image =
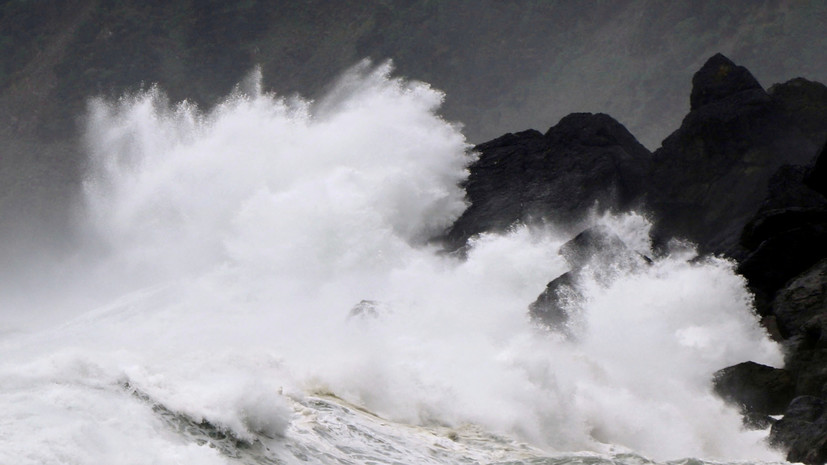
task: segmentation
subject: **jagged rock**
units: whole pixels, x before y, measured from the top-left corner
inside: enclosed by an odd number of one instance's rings
[[[810,224],[805,223],[775,235],[770,239],[765,241],[739,265],[738,272],[748,279],[752,287],[771,295],[787,281],[812,265],[827,254],[827,224],[822,223]]]
[[[679,129],[664,140],[662,146],[654,152],[650,177],[649,204],[658,219],[655,235],[659,239],[671,236],[681,236],[696,242],[702,252],[725,253],[740,259],[738,239],[745,224],[755,214],[765,197],[767,183],[773,173],[783,164],[804,164],[810,161],[819,148],[827,131],[820,118],[821,110],[811,113],[794,113],[798,101],[791,96],[797,90],[820,100],[810,104],[827,108],[827,94],[807,92],[794,84],[776,86],[774,94],[766,93],[745,68],[736,65],[719,53],[710,59],[694,76],[690,111]],[[823,125],[821,131],[809,130],[819,124]]]
[[[743,92],[758,92],[763,94],[763,88],[747,69],[742,66],[738,66],[722,54],[718,53],[709,59],[703,67],[693,77],[692,82],[693,86],[690,99],[690,110],[695,110],[705,105],[721,101]]]
[[[550,222],[560,225],[581,221],[595,205],[601,210],[625,210],[640,199],[651,153],[636,140],[623,126],[608,115],[581,113],[566,116],[544,135],[532,130],[504,136],[476,147],[481,157],[469,167],[470,174],[465,187],[470,206],[455,223],[447,234],[446,248],[452,250],[462,247],[470,236],[489,231],[502,231],[517,222]]]
[[[582,301],[583,295],[576,286],[573,272],[567,272],[548,283],[547,287],[529,307],[529,313],[533,320],[556,332],[571,336],[571,329],[568,325],[571,311]]]
[[[827,209],[799,207],[789,207],[761,212],[746,225],[741,235],[741,245],[750,250],[755,250],[763,243],[785,232],[810,224],[819,224],[827,222]]]
[[[827,198],[807,184],[806,180],[812,169],[799,165],[782,165],[773,175],[768,182],[767,195],[759,210],[759,215],[769,211],[793,208],[804,210],[827,210]]]
[[[795,385],[793,377],[787,370],[770,367],[753,362],[745,362],[721,370],[715,373],[713,380],[715,392],[725,400],[741,407],[744,413],[763,416],[781,414],[795,395]]]
[[[796,395],[812,395],[827,398],[827,349],[820,347],[808,347],[812,340],[804,340],[794,349],[794,353],[788,357],[785,367],[793,374],[796,384]],[[819,332],[823,332],[823,327]]]
[[[559,252],[573,269],[580,269],[594,259],[600,259],[604,262],[618,262],[625,261],[633,254],[621,238],[604,227],[596,226],[583,231],[562,246]]]
[[[788,283],[785,287],[778,292],[772,305],[779,331],[784,338],[789,338],[800,334],[804,331],[806,323],[821,315],[827,316],[827,260],[822,260],[814,266]],[[822,334],[818,334],[819,340]]]
[[[621,238],[604,226],[594,226],[581,232],[562,246],[559,251],[572,269],[548,283],[547,287],[529,307],[529,313],[534,320],[553,330],[573,337],[573,330],[570,320],[584,297],[577,285],[577,280],[587,271],[600,282],[607,282],[619,272],[629,271],[652,261],[627,247]]]
[[[785,117],[801,130],[802,135],[818,145],[824,144],[827,133],[827,88],[824,84],[799,77],[783,83],[775,84],[768,89],[768,93],[779,106]]]
[[[737,270],[749,280],[750,286],[756,296],[756,305],[759,313],[766,316],[773,313],[770,304],[776,292],[787,282],[813,265],[821,258],[827,256],[827,198],[804,184],[808,171],[804,166],[781,166],[769,182],[768,195],[759,211],[745,226],[740,239],[741,246],[747,251]]]
[[[772,444],[786,448],[788,452],[787,460],[791,462],[801,462],[814,465],[827,463],[827,415],[825,415],[825,403],[823,399],[811,396],[802,396],[794,399],[787,408],[782,419],[773,424],[770,437]]]
[[[827,399],[827,314],[822,314],[808,320],[799,330],[796,336],[787,341],[788,349],[785,366],[794,375],[796,382],[796,394],[818,396]]]
[[[805,184],[805,179],[810,171],[802,166],[784,165],[775,172],[768,183],[768,193],[758,212],[745,226],[740,238],[741,245],[748,250],[755,250],[765,241],[780,233],[793,229],[801,225],[827,220],[827,198]]]

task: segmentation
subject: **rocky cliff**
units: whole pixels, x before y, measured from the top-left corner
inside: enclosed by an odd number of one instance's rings
[[[786,348],[787,359],[785,368],[766,367],[749,362],[723,369],[713,376],[717,393],[743,410],[747,427],[772,427],[771,442],[788,450],[788,460],[817,464],[827,461],[827,234],[827,185],[824,174],[827,163],[827,87],[801,78],[764,89],[748,70],[720,54],[713,55],[693,77],[689,111],[681,125],[653,154],[647,150],[619,123],[605,114],[571,114],[543,134],[533,130],[506,135],[476,147],[480,158],[471,165],[466,190],[470,206],[446,234],[446,248],[457,251],[476,233],[503,230],[516,223],[549,222],[566,224],[576,232],[591,211],[643,209],[655,218],[654,243],[665,243],[671,238],[687,239],[697,244],[701,252],[724,255],[738,261],[738,269],[756,295],[756,309],[767,328]],[[582,263],[594,259],[625,267],[645,266],[649,258],[635,255],[607,231],[589,229],[578,235],[562,249],[573,270],[549,282],[548,287],[528,309],[534,319],[551,330],[566,333],[566,302],[579,297],[576,278]],[[778,422],[769,416],[785,414]]]

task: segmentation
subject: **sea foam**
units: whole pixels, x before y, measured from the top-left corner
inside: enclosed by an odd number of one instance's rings
[[[225,463],[237,460],[207,443],[192,442],[163,419],[170,414],[190,425],[213,428],[240,444],[301,444],[310,395],[331,395],[389,422],[427,428],[476,428],[527,443],[548,454],[586,450],[604,453],[632,451],[661,460],[693,457],[722,460],[769,460],[779,457],[762,443],[763,432],[744,432],[737,412],[710,393],[713,371],[748,359],[771,364],[781,364],[780,352],[757,323],[745,284],[727,260],[712,258],[690,261],[691,249],[655,257],[648,241],[649,220],[635,213],[597,217],[591,222],[609,227],[637,252],[654,257],[651,266],[598,279],[585,272],[579,284],[586,296],[578,309],[576,337],[567,338],[536,326],[526,310],[549,281],[568,270],[557,249],[568,239],[549,228],[514,226],[509,232],[474,237],[465,258],[444,254],[428,240],[444,232],[466,207],[461,184],[474,157],[458,126],[437,115],[444,96],[424,83],[393,77],[390,64],[374,66],[366,62],[352,69],[318,102],[263,93],[256,75],[212,111],[168,102],[158,87],[110,101],[91,101],[85,135],[90,160],[81,223],[89,243],[71,291],[97,296],[98,306],[52,329],[3,339],[0,369],[0,404],[5,420],[0,427],[0,457],[13,463]],[[365,300],[372,309],[356,315],[350,310]]]

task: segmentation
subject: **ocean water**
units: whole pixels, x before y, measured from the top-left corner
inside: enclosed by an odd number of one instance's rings
[[[579,284],[586,298],[572,304],[569,336],[539,327],[529,319],[527,308],[549,281],[569,269],[557,249],[570,238],[556,225],[525,227],[474,238],[465,259],[443,253],[428,240],[442,232],[467,208],[460,184],[474,158],[460,126],[438,116],[444,95],[427,84],[394,76],[390,65],[363,63],[347,73],[318,101],[263,92],[256,72],[219,106],[208,111],[168,100],[156,87],[115,100],[90,100],[83,139],[90,161],[76,223],[87,242],[66,265],[65,280],[43,292],[49,305],[15,309],[0,339],[0,464],[272,464],[276,463],[367,464],[549,464],[752,463],[781,461],[783,454],[766,446],[766,431],[745,431],[738,413],[711,393],[711,373],[745,359],[778,366],[782,353],[759,326],[744,282],[726,259],[696,257],[690,244],[677,244],[667,253],[654,256],[647,238],[651,220],[638,213],[596,215],[589,221],[610,228],[634,251],[652,257],[652,265],[621,269],[597,261],[588,266]]]

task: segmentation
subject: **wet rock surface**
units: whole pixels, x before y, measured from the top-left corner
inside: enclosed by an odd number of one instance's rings
[[[827,418],[824,414],[827,391],[827,196],[827,86],[798,77],[765,90],[747,69],[718,54],[710,58],[693,77],[689,114],[654,154],[643,148],[623,126],[604,114],[571,114],[543,134],[533,130],[507,135],[476,147],[480,158],[469,167],[470,175],[465,186],[470,207],[444,236],[447,250],[461,249],[474,234],[503,231],[515,223],[550,222],[580,233],[560,250],[571,270],[553,279],[529,307],[529,315],[542,326],[571,338],[579,300],[578,282],[585,270],[644,266],[647,260],[628,249],[618,237],[599,229],[584,229],[583,221],[592,211],[645,209],[656,220],[652,238],[656,246],[666,244],[672,238],[687,239],[698,245],[700,252],[732,257],[754,294],[756,310],[770,333],[786,347],[786,363],[784,368],[767,367],[748,361],[719,371],[713,379],[717,394],[742,409],[747,426],[763,428],[773,424],[772,443],[789,451],[788,460],[816,464],[827,463]],[[776,423],[768,416],[782,413],[785,417]]]
[[[583,220],[593,209],[597,211],[629,209],[639,200],[644,189],[644,178],[651,155],[623,126],[608,115],[601,114],[578,113],[567,116],[544,134],[532,130],[506,135],[475,147],[475,151],[479,152],[479,159],[469,167],[470,174],[465,186],[469,207],[447,233],[447,249],[459,249],[471,237],[482,232],[503,231],[516,222],[531,223],[551,222],[555,224],[572,224]]]
[[[714,377],[714,388],[716,393],[726,400],[738,405],[747,413],[765,416],[783,414],[788,404],[795,396],[795,385],[793,377],[787,370],[775,368],[751,362],[745,362],[718,371]]]
[[[784,417],[773,425],[771,432],[771,443],[788,449],[787,461],[800,462],[811,464],[818,464],[827,462],[827,415],[825,415],[825,399],[812,396],[802,396],[794,399],[785,412]]]

